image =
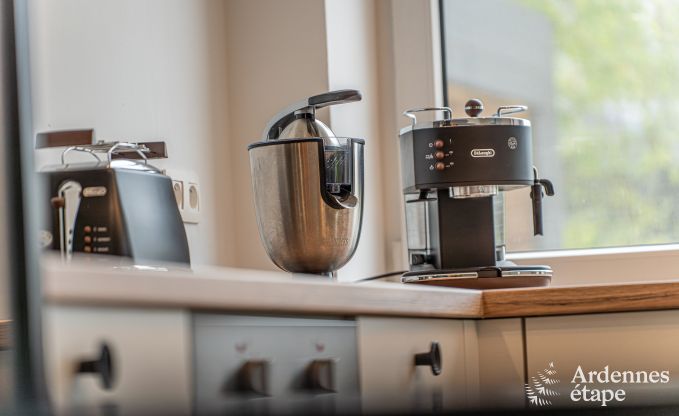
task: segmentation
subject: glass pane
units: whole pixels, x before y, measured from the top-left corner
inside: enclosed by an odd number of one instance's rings
[[[484,101],[487,116],[500,104],[527,104],[530,111],[522,116],[532,121],[535,162],[542,176],[553,180],[558,195],[544,200],[545,237],[532,237],[528,191],[513,191],[506,194],[507,245],[509,250],[564,249],[670,243],[679,241],[679,140],[675,138],[675,124],[679,114],[679,2],[659,0],[485,0],[477,1],[443,0],[443,12],[448,100],[461,117],[461,108],[467,98],[476,97]]]

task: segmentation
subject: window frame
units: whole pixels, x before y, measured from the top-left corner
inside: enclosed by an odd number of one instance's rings
[[[391,5],[392,34],[395,68],[401,68],[395,73],[396,107],[401,110],[412,107],[425,105],[442,106],[446,101],[444,25],[442,10],[444,0],[426,0],[422,1],[392,0]],[[548,264],[555,270],[551,285],[563,285],[665,280],[679,277],[679,243],[671,244],[628,246],[601,248],[520,252],[507,253],[507,258],[519,264]],[[429,59],[413,63],[412,55],[422,55],[423,48]]]

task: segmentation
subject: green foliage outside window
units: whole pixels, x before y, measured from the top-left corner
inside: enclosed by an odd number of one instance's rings
[[[679,235],[679,1],[663,0],[522,0],[523,4],[546,15],[552,24],[555,44],[554,57],[556,95],[554,103],[558,120],[558,151],[561,157],[565,180],[567,220],[564,229],[563,248],[576,248],[678,242]]]

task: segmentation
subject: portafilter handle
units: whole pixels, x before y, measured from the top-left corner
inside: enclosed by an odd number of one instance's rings
[[[295,113],[306,109],[308,113],[315,114],[315,110],[332,105],[358,101],[362,99],[361,93],[357,90],[348,89],[344,90],[338,90],[325,93],[306,98],[287,107],[274,116],[268,123],[263,133],[263,141],[275,140],[286,126],[295,119]]]

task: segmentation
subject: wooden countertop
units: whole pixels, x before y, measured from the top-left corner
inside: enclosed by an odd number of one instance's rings
[[[114,270],[109,267],[95,267],[82,264],[63,266],[57,262],[48,262],[43,268],[43,290],[45,299],[51,303],[86,304],[199,309],[267,313],[298,313],[328,315],[373,315],[454,318],[475,318],[481,315],[481,299],[478,292],[468,290],[424,287],[380,282],[350,283],[334,282],[313,277],[293,277],[287,273],[228,268],[208,269],[189,271],[164,271]]]
[[[44,296],[48,302],[55,303],[179,308],[264,313],[298,313],[328,315],[372,315],[453,318],[498,318],[672,309],[679,309],[679,279],[654,282],[477,291],[382,282],[342,283],[321,280],[317,277],[295,278],[286,273],[227,268],[200,269],[193,271],[135,271],[78,265],[64,266],[57,262],[47,262],[44,268]]]
[[[679,309],[679,279],[666,281],[608,284],[538,288],[528,289],[514,289],[485,291],[482,295],[482,318],[517,317],[557,315],[637,311],[671,309]]]

